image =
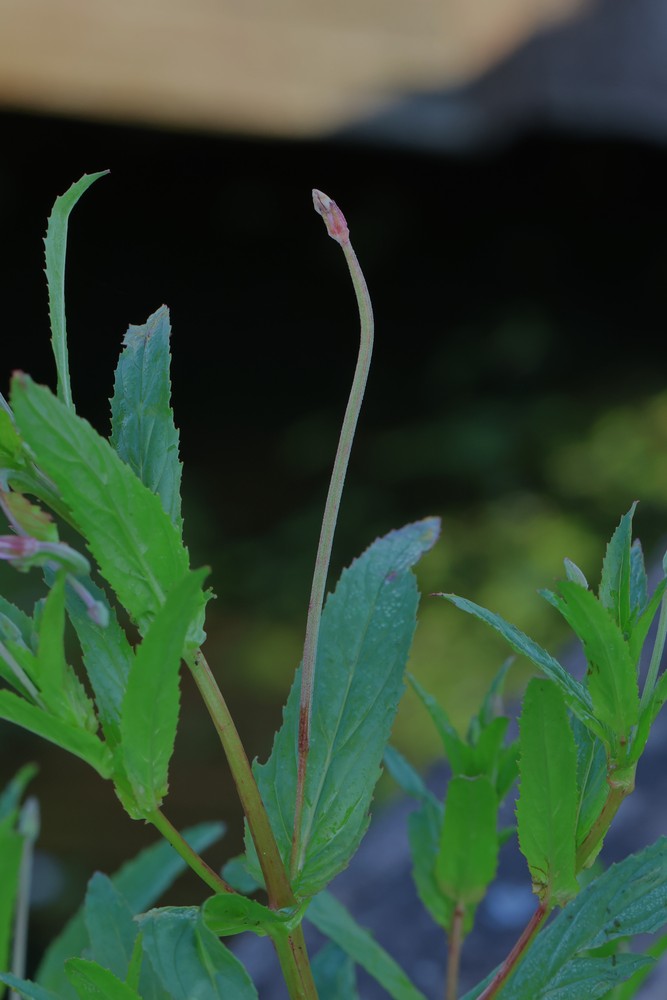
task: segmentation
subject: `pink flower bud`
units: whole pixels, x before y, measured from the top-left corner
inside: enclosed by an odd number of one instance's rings
[[[343,214],[334,201],[325,194],[317,189],[313,189],[312,195],[315,210],[321,215],[326,225],[329,236],[338,242],[341,246],[349,242],[349,230],[345,218]]]

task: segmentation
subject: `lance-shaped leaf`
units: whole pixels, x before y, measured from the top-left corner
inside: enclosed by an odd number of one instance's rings
[[[569,708],[599,736],[603,736],[603,729],[593,713],[591,698],[586,688],[567,672],[557,660],[515,626],[509,623],[500,616],[466,599],[453,594],[438,594],[459,608],[483,621],[501,635],[517,653],[530,659],[542,672],[545,676],[558,684]]]
[[[127,685],[127,681],[134,656],[133,651],[113,609],[109,607],[104,593],[87,578],[84,585],[91,599],[105,608],[107,621],[104,627],[92,619],[80,595],[68,587],[66,593],[66,607],[81,647],[84,665],[94,693],[97,710],[107,743],[114,749],[120,741],[120,720],[121,708]]]
[[[39,465],[54,482],[106,579],[143,633],[163,603],[167,594],[188,570],[188,555],[177,529],[163,509],[160,499],[150,491],[88,422],[78,417],[55,398],[47,388],[36,384],[26,375],[16,375],[12,381],[12,400],[17,422]],[[191,629],[190,641],[199,645],[203,638],[201,623],[206,596],[200,595],[200,614]]]
[[[0,469],[9,470],[21,468],[25,461],[22,455],[23,443],[15,427],[12,417],[8,411],[0,407]]]
[[[635,501],[629,511],[621,519],[608,545],[604,558],[599,593],[600,604],[607,610],[624,635],[630,634],[632,620],[641,609],[637,607],[637,602],[642,596],[635,588],[631,594],[631,584],[641,584],[641,580],[636,576],[637,566],[635,562],[633,576],[633,561],[631,556],[632,536],[632,520],[637,504]]]
[[[138,930],[129,905],[108,877],[99,872],[95,872],[88,883],[84,906],[84,919],[89,943],[88,956],[122,980],[126,979]]]
[[[139,920],[143,936],[144,950],[163,986],[174,1000],[193,1000],[196,996],[209,1000],[257,1000],[257,992],[242,964],[203,923],[198,909],[194,907],[168,908],[151,911]]]
[[[179,669],[188,628],[200,600],[202,583],[209,570],[204,569],[187,574],[168,594],[137,650],[128,678],[120,722],[122,758],[124,770],[139,805],[147,814],[158,808],[168,788],[168,768],[174,746],[179,712]]]
[[[137,857],[124,864],[110,880],[116,891],[125,899],[133,915],[143,911],[154,904],[186,867],[185,860],[165,841],[160,841],[141,852]],[[38,969],[36,977],[39,983],[55,991],[60,1000],[70,1000],[76,996],[64,973],[64,963],[66,959],[82,955],[89,943],[82,906],[47,948]],[[224,825],[220,823],[204,823],[183,831],[183,836],[193,849],[200,853],[220,838],[224,832]]]
[[[355,965],[352,959],[348,956],[332,941],[319,950],[312,962],[312,970],[319,1000],[360,1000],[356,984]]]
[[[312,900],[306,913],[306,918],[323,934],[336,944],[381,985],[393,1000],[425,1000],[424,996],[412,983],[403,970],[378,943],[369,931],[359,925],[342,903],[328,892],[323,891]]]
[[[80,1000],[142,1000],[138,993],[119,979],[111,972],[91,960],[80,958],[74,958],[67,961],[65,966],[67,975]]]
[[[171,391],[169,338],[171,332],[168,309],[163,305],[141,326],[130,325],[123,340],[124,348],[116,370],[114,394],[111,400],[112,416],[111,443],[120,456],[151,491],[159,496],[164,510],[179,530],[182,524],[180,491],[182,467],[179,457],[179,439],[170,404]]]
[[[631,729],[637,723],[639,716],[639,696],[636,667],[631,657],[630,650],[619,625],[613,620],[608,611],[591,592],[570,581],[560,581],[559,586],[560,595],[545,595],[558,609],[582,642],[588,665],[588,688],[597,718],[603,723],[613,748],[627,745]]]
[[[450,905],[452,916],[457,909],[463,914],[463,933],[467,934],[472,928],[475,910],[496,874],[499,846],[497,827],[498,800],[492,782],[484,776],[473,778],[453,777],[448,786],[439,849],[435,862],[435,873],[438,886]],[[451,922],[444,926],[449,934],[452,929]]]
[[[617,955],[595,958],[582,954],[615,940],[658,931],[667,924],[667,840],[663,837],[650,847],[614,865],[593,881],[539,934],[504,990],[499,995],[505,1000],[540,1000],[554,997],[577,1000],[582,997],[600,997],[617,982],[621,982],[651,960],[638,955]]]
[[[3,689],[0,693],[0,718],[13,723],[57,745],[87,762],[103,777],[110,777],[112,772],[112,756],[107,746],[90,731],[81,729],[63,720],[47,714],[43,709],[29,703],[18,695]]]
[[[471,748],[455,729],[443,707],[438,702],[413,675],[409,675],[410,684],[429,714],[442,742],[446,757],[454,774],[465,774],[469,773],[471,758]]]
[[[56,364],[58,380],[58,396],[69,409],[73,407],[70,387],[65,310],[65,269],[68,220],[72,209],[86,189],[97,179],[109,172],[102,171],[89,175],[85,175],[62,195],[57,198],[48,221],[46,236],[44,241],[50,318],[52,337],[52,347]]]
[[[382,757],[404,687],[404,671],[415,627],[418,592],[410,567],[433,545],[439,533],[439,520],[432,518],[406,526],[378,540],[344,572],[334,593],[330,596],[323,611],[317,656],[309,753],[302,824],[303,859],[292,886],[299,897],[315,894],[348,864],[368,826],[370,801],[379,776]],[[298,671],[285,709],[283,724],[276,737],[268,763],[253,768],[284,860],[289,863],[295,810],[300,680]],[[246,849],[250,863],[257,857],[250,837],[246,834]]]
[[[82,684],[65,659],[65,574],[61,572],[57,575],[46,599],[41,608],[41,614],[37,617],[39,631],[37,653],[33,661],[31,675],[39,690],[46,708],[64,721],[95,733],[99,727],[93,706]]]
[[[60,996],[28,980],[21,979],[11,974],[0,972],[0,982],[12,987],[19,995],[27,1000],[63,1000]]]
[[[527,860],[533,884],[533,891],[548,905],[563,905],[578,893],[578,886],[575,876],[575,840],[578,804],[576,747],[560,688],[552,682],[534,677],[529,683],[525,694],[520,722],[520,794],[517,807],[518,832],[520,848]]]
[[[607,780],[607,757],[604,745],[580,720],[573,718],[572,729],[577,751],[577,781],[578,795],[576,840],[577,848],[582,843],[600,814],[608,797],[609,787]]]

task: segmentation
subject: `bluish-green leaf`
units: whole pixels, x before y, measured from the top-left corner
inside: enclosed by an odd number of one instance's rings
[[[21,799],[29,783],[39,770],[35,764],[26,764],[20,768],[15,775],[0,793],[0,822],[10,817],[13,821],[17,818]]]
[[[500,616],[481,607],[473,602],[454,594],[439,594],[457,607],[478,618],[499,633],[517,653],[528,658],[549,678],[557,683],[562,691],[568,707],[598,735],[603,736],[603,730],[593,714],[590,696],[585,688],[563,668],[557,660],[515,626],[507,622]]]
[[[638,994],[639,988],[650,974],[653,968],[653,964],[647,963],[622,984],[615,987],[614,991],[604,995],[603,1000],[633,1000]],[[663,934],[647,948],[643,954],[648,958],[657,960],[667,951],[667,934]]]
[[[486,728],[494,719],[502,714],[502,696],[505,683],[509,670],[516,659],[512,656],[506,659],[494,677],[485,694],[478,713],[471,718],[468,730],[467,737],[470,744],[474,745],[477,741],[482,730]]]
[[[198,910],[194,907],[180,908],[169,907],[151,911],[140,919],[144,948],[154,970],[174,1000],[257,1000],[257,992],[242,964],[203,924]]]
[[[108,443],[84,420],[78,417],[55,398],[46,387],[36,385],[27,375],[17,375],[12,381],[12,401],[17,422],[38,463],[56,485],[106,579],[143,633],[165,601],[167,594],[188,570],[188,555],[178,531],[163,509],[159,498],[150,492]],[[199,613],[191,628],[190,640],[195,646],[203,640],[202,622],[206,596],[201,593]]]
[[[174,746],[179,712],[179,668],[188,628],[200,600],[202,582],[209,571],[200,570],[188,574],[171,590],[157,613],[136,653],[127,682],[120,723],[124,770],[139,805],[147,814],[158,808],[168,788],[168,768]]]
[[[443,894],[436,877],[435,864],[439,852],[443,819],[443,805],[434,801],[425,801],[419,809],[411,813],[408,818],[408,837],[412,862],[412,874],[420,900],[438,925],[444,928],[451,926],[454,907],[454,901]]]
[[[355,968],[353,960],[348,956],[334,943],[329,942],[318,951],[312,962],[312,970],[319,1000],[359,1000],[356,982]]]
[[[599,815],[608,797],[609,787],[607,781],[607,756],[603,743],[579,720],[575,718],[572,721],[572,729],[577,751],[577,779],[578,795],[576,839],[577,848],[583,842]]]
[[[520,794],[517,807],[519,845],[528,863],[534,890],[540,899],[552,905],[563,905],[577,894],[579,888],[575,876],[575,842],[578,800],[576,748],[561,689],[554,682],[534,677],[529,683],[524,698],[520,724]]]
[[[648,602],[648,581],[642,547],[639,539],[634,539],[630,549],[630,612],[631,620],[635,621],[643,612]]]
[[[438,854],[435,860],[435,875],[440,891],[452,902],[453,908],[463,910],[463,934],[471,931],[476,908],[496,874],[499,847],[497,829],[498,802],[494,787],[489,779],[483,775],[473,778],[457,776],[450,780],[447,791],[444,816]],[[453,928],[448,924],[445,928],[450,933]]]
[[[390,744],[385,749],[383,759],[386,769],[404,792],[420,801],[430,801],[437,802],[436,798],[426,785],[421,776],[400,752]]]
[[[171,396],[169,339],[171,332],[168,309],[163,305],[141,326],[130,325],[124,337],[124,348],[116,370],[114,394],[111,400],[112,416],[111,443],[120,456],[151,491],[159,496],[165,511],[180,530],[182,524],[180,491],[182,466],[179,457],[179,439],[170,403]]]
[[[348,864],[368,826],[370,805],[383,754],[404,688],[404,672],[416,622],[417,586],[410,568],[435,542],[439,529],[439,520],[432,518],[407,526],[378,540],[343,573],[335,592],[328,599],[322,617],[317,658],[309,754],[302,827],[302,851],[293,885],[296,893],[303,898],[317,892]],[[290,861],[297,771],[297,741],[301,676],[298,670],[285,710],[283,725],[276,736],[269,762],[253,767],[284,861]],[[246,849],[250,863],[256,856],[250,838],[246,835]]]
[[[55,744],[86,761],[103,777],[110,777],[112,770],[112,758],[108,747],[91,732],[76,727],[50,715],[41,709],[28,703],[25,699],[7,690],[0,690],[0,718],[13,723]]]
[[[667,577],[659,582],[651,598],[645,605],[637,620],[633,622],[632,630],[628,642],[631,658],[634,663],[638,664],[649,631],[667,588]]]
[[[586,886],[536,939],[505,989],[498,995],[504,1000],[539,1000],[543,997],[551,999],[553,982],[569,983],[570,992],[562,995],[570,1000],[576,1000],[580,997],[599,996],[615,982],[628,977],[639,966],[626,963],[623,977],[605,980],[608,985],[596,993],[591,993],[590,979],[583,979],[578,994],[574,977],[581,954],[615,939],[659,931],[667,922],[667,839],[662,837],[653,845],[613,866]],[[587,973],[593,967],[588,964],[595,961],[602,963],[598,969],[610,971],[614,956],[607,959],[587,959]],[[640,956],[632,956],[639,962]]]
[[[89,880],[84,905],[84,919],[89,942],[89,957],[122,980],[126,978],[138,929],[129,906],[108,877],[97,871]]]
[[[0,972],[0,981],[11,987],[23,997],[27,1000],[62,1000],[62,997],[46,989],[31,981],[21,979],[11,974]],[[72,994],[76,999],[76,994]]]
[[[403,970],[376,941],[369,931],[361,927],[343,905],[331,894],[325,891],[318,894],[311,902],[305,917],[323,934],[335,943],[359,965],[383,986],[392,1000],[425,1000],[424,995],[412,984]]]
[[[141,912],[152,906],[186,868],[186,864],[179,854],[165,841],[160,841],[141,852],[137,857],[124,864],[111,879],[113,886],[126,900],[133,914]],[[56,991],[60,1000],[76,997],[64,974],[64,963],[67,958],[80,956],[88,945],[88,936],[85,926],[82,907],[70,920],[58,937],[53,940],[47,949],[38,968],[36,978],[44,986]],[[193,849],[200,853],[221,838],[225,828],[222,823],[204,823],[183,831],[183,836]]]
[[[69,409],[73,407],[70,385],[65,314],[65,267],[68,220],[72,209],[86,189],[97,179],[109,172],[103,171],[84,176],[56,199],[48,221],[45,242],[46,275],[48,290],[49,308],[52,337],[52,346],[56,364],[58,380],[58,396]]]
[[[79,958],[72,958],[65,963],[66,973],[80,1000],[142,1000],[138,993],[116,977],[113,973],[90,960]]]
[[[446,712],[434,696],[429,693],[424,687],[413,675],[409,675],[410,684],[429,714],[442,742],[446,757],[454,774],[468,774],[471,753],[468,744],[461,737],[452,724]]]
[[[622,634],[629,636],[632,616],[631,601],[632,561],[631,556],[632,534],[632,520],[637,504],[635,501],[629,511],[621,519],[608,545],[603,562],[602,574],[599,590],[599,600],[603,607],[609,611]]]
[[[127,680],[134,657],[133,651],[113,609],[109,608],[104,593],[87,578],[85,586],[91,597],[106,607],[108,616],[107,624],[103,627],[92,620],[81,598],[68,587],[66,597],[66,607],[81,647],[84,665],[94,693],[97,710],[107,743],[114,749],[120,741],[120,717],[122,701],[127,687]]]

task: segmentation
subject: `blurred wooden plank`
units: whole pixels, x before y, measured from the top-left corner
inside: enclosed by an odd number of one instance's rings
[[[284,0],[105,0],[0,0],[0,103],[3,107],[145,123],[282,136],[319,134],[368,115],[395,98],[415,90],[461,83],[503,57],[532,32],[574,13],[586,0],[411,0]]]

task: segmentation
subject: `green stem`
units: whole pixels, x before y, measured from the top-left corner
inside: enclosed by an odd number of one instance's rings
[[[279,933],[272,939],[291,1000],[319,1000],[308,958],[302,926],[300,925],[288,936]]]
[[[221,741],[257,853],[264,878],[270,906],[278,909],[295,905],[296,901],[291,889],[285,868],[245,751],[227,705],[203,654],[200,650],[187,662]]]
[[[257,853],[264,878],[270,907],[278,909],[297,904],[263,803],[237,730],[227,706],[202,652],[198,650],[188,664],[221,741]],[[299,925],[289,936],[276,935],[273,941],[291,1000],[318,1000],[302,929]],[[216,891],[234,891],[227,887]]]
[[[14,927],[11,971],[19,980],[25,978],[28,943],[29,906],[33,863],[34,845],[39,834],[40,818],[37,798],[29,797],[22,807],[19,822],[19,832],[23,837],[23,844],[19,874],[19,882]],[[11,989],[8,1000],[20,1000],[20,994]]]
[[[456,1000],[458,993],[458,986],[460,959],[463,940],[463,921],[465,913],[463,906],[457,905],[454,911],[452,925],[448,940],[448,952],[446,994],[446,1000]]]
[[[540,903],[518,940],[492,980],[482,993],[478,996],[477,1000],[490,1000],[494,997],[516,968],[550,911],[548,903]]]
[[[315,209],[324,219],[329,235],[341,245],[351,277],[357,301],[360,320],[360,344],[356,367],[341,430],[322,521],[308,608],[302,667],[299,718],[297,780],[291,870],[293,878],[303,863],[302,823],[307,763],[310,747],[310,732],[317,648],[322,609],[335,529],[348,465],[371,362],[374,333],[373,311],[365,278],[349,239],[349,232],[344,217],[334,202],[319,191],[313,191]]]
[[[640,702],[640,717],[648,706],[654,691],[657,677],[667,637],[667,591],[662,599],[656,637]]]
[[[633,784],[615,784],[610,781],[609,791],[604,805],[593,825],[584,839],[579,846],[576,853],[575,869],[578,873],[585,867],[589,859],[597,850],[598,846],[609,828],[622,802],[633,791]]]
[[[152,823],[161,834],[172,846],[194,872],[216,893],[233,893],[236,891],[205,863],[200,855],[192,848],[162,812],[158,809],[144,817],[148,822]]]

